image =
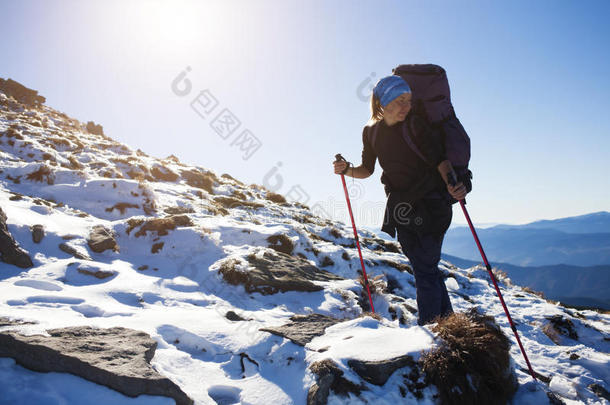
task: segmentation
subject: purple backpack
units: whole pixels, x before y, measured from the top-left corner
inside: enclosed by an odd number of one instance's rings
[[[392,73],[401,77],[408,83],[412,91],[413,105],[417,103],[424,108],[420,109],[434,129],[438,129],[437,133],[442,136],[447,158],[451,161],[459,180],[464,182],[470,192],[472,174],[468,168],[470,157],[470,139],[456,115],[450,99],[450,91],[446,73],[441,66],[430,64],[402,64],[393,69]],[[407,143],[424,161],[426,160],[409,137],[405,131],[404,138]],[[377,131],[376,125],[374,125],[371,143],[374,147]]]

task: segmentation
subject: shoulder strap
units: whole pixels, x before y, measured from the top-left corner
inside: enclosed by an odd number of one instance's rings
[[[406,125],[403,125],[403,129],[402,134],[408,146],[427,164],[431,166],[433,166],[432,165],[424,156],[416,145],[411,138],[409,134],[409,131]],[[413,119],[406,118],[409,120],[409,129],[414,133]]]

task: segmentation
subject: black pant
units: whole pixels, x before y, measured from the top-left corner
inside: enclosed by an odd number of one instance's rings
[[[404,253],[409,259],[414,273],[419,317],[418,324],[423,325],[430,322],[438,316],[445,316],[451,314],[453,310],[444,281],[443,275],[437,266],[440,260],[442,243],[446,231],[451,223],[452,213],[451,205],[443,200],[426,201],[426,206],[436,223],[432,231],[424,229],[414,229],[401,225],[397,227],[398,240],[402,247]]]

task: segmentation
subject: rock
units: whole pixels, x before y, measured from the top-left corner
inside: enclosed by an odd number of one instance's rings
[[[41,243],[40,242],[44,236],[44,226],[40,224],[36,224],[36,225],[31,226],[32,238],[33,242],[37,243]]]
[[[90,133],[96,135],[103,136],[104,134],[102,125],[98,124],[96,124],[92,121],[88,121],[86,125],[86,130]]]
[[[13,326],[25,325],[30,324],[35,324],[35,322],[19,320],[20,319],[13,319],[5,317],[0,317],[0,327]]]
[[[316,375],[316,383],[311,386],[308,392],[307,401],[307,405],[326,405],[331,388],[337,394],[345,396],[349,393],[353,393],[359,395],[364,388],[360,385],[357,385],[343,378],[343,372],[331,359],[326,359],[315,363],[310,366],[310,370]]]
[[[69,243],[62,243],[59,245],[59,249],[75,257],[76,258],[84,260],[93,260],[86,254],[84,254],[80,252],[74,247],[73,246],[68,244]]]
[[[88,245],[95,253],[100,253],[106,250],[111,249],[114,251],[118,251],[118,246],[112,231],[108,229],[102,225],[95,225],[92,229],[89,235],[88,241]]]
[[[33,263],[27,252],[21,248],[12,236],[9,231],[6,223],[7,217],[1,207],[0,209],[0,253],[2,261],[11,264],[15,265],[21,268],[28,268],[33,266]]]
[[[326,328],[343,321],[342,320],[319,314],[312,314],[308,315],[295,315],[290,318],[290,323],[278,327],[262,328],[260,330],[284,337],[299,345],[304,346],[316,337],[324,334]]]
[[[10,79],[5,80],[0,77],[0,91],[7,95],[12,97],[19,102],[31,106],[38,106],[46,101],[45,97],[38,95],[38,91],[31,89],[24,86],[18,82],[9,78]]]
[[[103,279],[114,276],[117,273],[113,271],[99,270],[100,269],[93,271],[85,267],[80,267],[76,269],[78,270],[77,271],[82,274],[89,275],[96,277],[98,279]]]
[[[553,315],[544,317],[549,320],[550,325],[554,328],[556,332],[560,334],[568,337],[574,340],[578,340],[578,335],[575,328],[574,323],[568,318],[561,315]]]
[[[224,263],[218,271],[228,283],[235,285],[243,285],[247,292],[259,292],[265,295],[289,291],[301,291],[308,292],[321,291],[323,287],[315,284],[311,281],[325,281],[342,280],[343,278],[313,266],[307,260],[271,250],[266,250],[261,258],[251,254],[247,258],[252,267],[246,271],[235,268],[235,262],[229,261]]]
[[[364,361],[352,359],[347,362],[348,366],[354,370],[361,378],[370,383],[380,386],[384,385],[392,374],[398,369],[409,366],[414,366],[415,362],[412,357],[408,355],[405,355],[390,359],[379,361]]]
[[[142,394],[164,396],[172,398],[180,405],[192,404],[193,402],[175,383],[158,373],[150,364],[158,344],[147,333],[120,327],[105,329],[78,326],[58,329],[47,330],[48,336],[38,335],[26,336],[11,332],[0,332],[0,357],[11,357],[19,364],[31,370],[43,372],[61,372],[73,374],[99,384],[104,385],[130,397],[135,397]]]
[[[233,311],[228,311],[225,315],[226,319],[233,321],[244,321],[245,319]]]
[[[595,383],[593,383],[588,386],[589,389],[599,397],[605,399],[605,400],[610,401],[610,394],[602,385]]]

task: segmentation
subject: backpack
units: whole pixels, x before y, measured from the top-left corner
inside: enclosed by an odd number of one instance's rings
[[[408,83],[412,91],[412,103],[414,107],[419,106],[419,111],[436,131],[432,132],[442,138],[438,140],[444,145],[447,158],[451,162],[458,179],[464,184],[470,193],[472,186],[472,173],[468,168],[470,157],[470,139],[456,115],[450,99],[450,91],[446,73],[441,66],[430,64],[402,64],[393,69],[392,73],[401,77]],[[410,137],[408,131],[404,130],[403,137],[410,148],[425,162],[430,165]],[[374,147],[379,123],[372,125],[370,143]]]

